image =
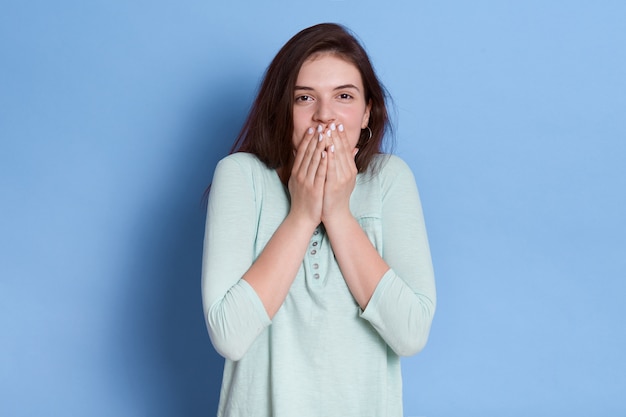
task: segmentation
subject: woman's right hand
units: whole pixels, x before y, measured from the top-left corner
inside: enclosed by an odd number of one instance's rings
[[[324,135],[318,130],[311,127],[305,133],[297,148],[294,162],[288,184],[289,191],[291,198],[291,205],[290,214],[301,220],[311,224],[314,229],[321,222],[324,188],[327,170],[326,143]]]

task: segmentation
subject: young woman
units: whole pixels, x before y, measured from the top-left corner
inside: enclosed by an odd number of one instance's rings
[[[209,198],[203,262],[202,295],[209,335],[216,350],[226,358],[218,416],[322,416],[361,417],[402,416],[402,388],[399,356],[415,355],[425,345],[435,309],[435,286],[427,238],[418,194],[411,170],[397,157],[380,153],[388,122],[384,91],[361,44],[342,26],[322,23],[301,31],[285,44],[269,66],[256,99],[231,155],[219,162],[214,175]]]

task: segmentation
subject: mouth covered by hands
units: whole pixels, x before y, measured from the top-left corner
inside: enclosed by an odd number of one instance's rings
[[[295,158],[288,186],[291,197],[291,210],[316,226],[320,223],[324,223],[342,216],[351,216],[349,205],[350,197],[355,186],[357,171],[355,159],[358,149],[353,147],[348,140],[344,126],[340,123],[331,123],[326,126],[319,124],[315,130],[312,126],[306,132],[295,152]]]

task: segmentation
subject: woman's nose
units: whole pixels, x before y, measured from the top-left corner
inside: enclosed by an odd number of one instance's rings
[[[328,124],[335,121],[335,113],[330,103],[320,100],[318,103],[314,116],[315,121],[324,124]]]

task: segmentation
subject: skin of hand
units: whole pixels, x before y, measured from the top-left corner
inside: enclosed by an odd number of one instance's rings
[[[327,149],[328,158],[326,180],[324,186],[324,190],[321,221],[325,223],[333,216],[337,216],[346,218],[351,217],[349,202],[356,183],[356,178],[358,171],[355,162],[355,156],[358,150],[349,142],[342,124],[331,123],[326,135],[330,144]]]
[[[288,184],[291,200],[291,206],[290,213],[312,224],[316,227],[321,221],[324,187],[326,180],[328,161],[325,150],[326,144],[323,134],[319,132],[320,128],[316,130],[311,127],[307,131],[297,147],[295,158]]]

